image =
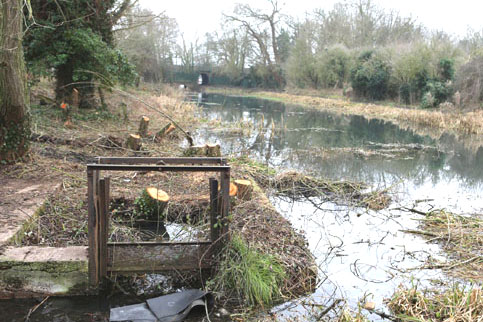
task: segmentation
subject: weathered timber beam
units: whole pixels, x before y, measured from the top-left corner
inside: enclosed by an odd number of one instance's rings
[[[159,165],[134,165],[112,164],[87,164],[87,168],[93,170],[123,171],[161,171],[184,172],[194,172],[198,171],[211,172],[225,172],[230,170],[230,166],[218,165],[220,166],[189,166]]]
[[[216,157],[98,157],[98,163],[103,164],[132,164],[130,165],[139,164],[156,164],[162,162],[166,165],[175,164],[226,164],[226,160],[224,158]]]

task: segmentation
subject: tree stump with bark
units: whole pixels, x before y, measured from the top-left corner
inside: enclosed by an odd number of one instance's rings
[[[143,116],[140,121],[138,132],[138,134],[142,137],[146,137],[148,134],[148,128],[150,119],[146,116]]]
[[[251,183],[251,181],[247,180],[240,179],[234,181],[234,185],[237,187],[237,191],[236,195],[238,199],[245,200],[250,200],[252,196],[253,187]]]
[[[217,157],[221,157],[221,148],[219,144],[208,144],[204,145],[200,145],[192,146],[188,148],[184,151],[184,155],[187,156],[196,156]]]
[[[140,150],[142,145],[141,140],[141,136],[136,134],[129,134],[129,135],[126,141],[126,148],[136,151],[138,151]]]
[[[159,215],[163,214],[165,208],[167,204],[170,199],[169,195],[164,191],[160,189],[153,187],[148,187],[141,192],[141,196],[136,199],[135,204],[140,214],[141,215],[147,218],[158,218]]]
[[[169,123],[159,131],[157,132],[155,136],[155,140],[159,142],[160,141],[165,137],[171,133],[176,129],[176,127],[173,123]]]

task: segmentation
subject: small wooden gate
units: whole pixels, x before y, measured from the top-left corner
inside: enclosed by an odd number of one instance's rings
[[[96,163],[87,164],[88,194],[89,278],[91,286],[97,286],[108,273],[136,273],[172,270],[188,270],[211,267],[211,259],[222,247],[224,242],[228,236],[228,224],[227,220],[230,202],[229,192],[230,176],[230,167],[224,158],[168,158],[134,157],[127,158],[115,157],[99,157]],[[159,241],[139,242],[108,242],[109,221],[110,177],[100,178],[102,171],[132,171],[219,172],[219,179],[209,178],[210,192],[210,241],[188,242],[163,242]],[[218,190],[218,179],[220,183],[220,190]]]

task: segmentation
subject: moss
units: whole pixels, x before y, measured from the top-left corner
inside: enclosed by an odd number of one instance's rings
[[[23,239],[24,239],[27,232],[32,231],[37,224],[36,222],[38,218],[45,214],[45,207],[46,209],[45,202],[34,212],[34,213],[29,219],[22,224],[22,226],[15,235],[14,235],[7,241],[7,245],[13,245],[17,246],[22,244]]]
[[[12,261],[6,260],[8,261],[0,261],[0,271],[4,270],[27,271],[39,271],[56,274],[75,272],[87,272],[88,270],[86,261],[58,261],[38,262],[34,262]]]
[[[43,294],[72,295],[85,294],[89,292],[87,261],[39,262],[29,262],[13,261],[12,260],[0,262],[0,293],[5,292]]]
[[[0,121],[0,159],[2,163],[14,162],[22,158],[29,148],[31,130],[30,132],[30,125],[29,118],[27,115],[24,119],[17,123],[12,122],[8,124],[4,124]]]

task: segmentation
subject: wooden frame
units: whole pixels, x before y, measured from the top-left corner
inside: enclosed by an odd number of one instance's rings
[[[111,157],[99,157],[96,163],[87,164],[88,196],[89,274],[89,281],[92,286],[97,286],[108,273],[149,272],[168,270],[181,270],[207,268],[211,267],[211,257],[220,251],[228,236],[228,214],[230,202],[229,190],[230,178],[230,167],[224,158],[211,158],[199,157],[191,158]],[[220,172],[220,191],[218,191],[218,180],[214,178],[209,178],[210,194],[210,242],[139,242],[135,243],[125,242],[108,243],[109,220],[110,178],[100,179],[102,170],[107,171],[158,171],[191,172],[197,171],[208,172]]]

